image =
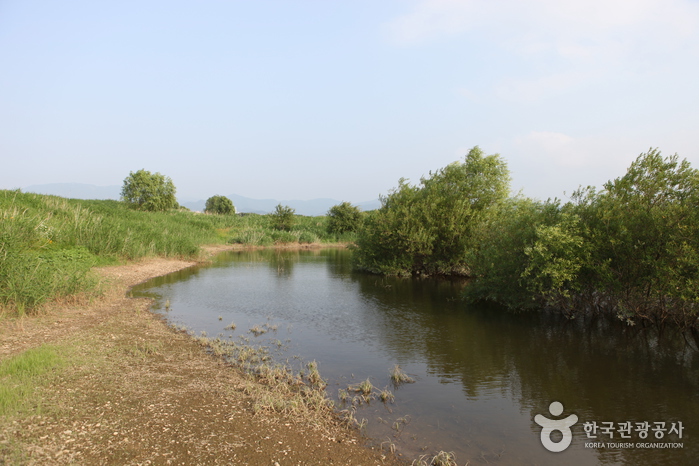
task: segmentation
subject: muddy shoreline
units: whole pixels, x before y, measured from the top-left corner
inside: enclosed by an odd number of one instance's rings
[[[130,287],[149,279],[201,263],[174,259],[152,258],[124,265],[96,269],[104,283],[104,295],[97,299],[55,304],[37,316],[5,321],[0,332],[0,360],[8,359],[30,348],[49,346],[58,353],[64,362],[31,388],[22,409],[0,418],[0,464],[248,464],[252,465],[321,464],[404,464],[387,451],[371,446],[357,432],[343,426],[329,413],[260,411],[253,409],[257,397],[269,388],[261,384],[252,388],[250,378],[219,358],[213,357],[195,340],[168,327],[163,320],[149,311],[150,300],[126,298]],[[246,249],[236,245],[206,247],[202,259],[226,250]]]

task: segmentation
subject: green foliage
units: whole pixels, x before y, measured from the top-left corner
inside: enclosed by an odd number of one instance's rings
[[[363,218],[361,210],[348,202],[343,202],[330,208],[327,214],[328,220],[327,228],[329,233],[334,234],[341,234],[347,232],[356,232],[361,225]]]
[[[576,304],[572,298],[583,291],[584,284],[580,280],[580,273],[583,268],[589,266],[590,245],[585,239],[582,232],[583,227],[578,217],[568,213],[563,213],[559,216],[558,223],[551,225],[541,224],[536,226],[534,243],[530,246],[525,246],[524,251],[528,259],[528,265],[521,275],[522,279],[526,281],[528,290],[541,298],[545,304],[555,307],[569,314],[573,313]]]
[[[206,200],[205,212],[208,213],[227,215],[231,214],[235,214],[236,210],[231,200],[225,196],[215,195]]]
[[[467,252],[467,260],[471,268],[472,279],[465,291],[465,296],[468,301],[488,301],[498,303],[512,309],[540,307],[541,302],[522,276],[531,261],[526,252],[536,241],[538,227],[555,224],[560,216],[558,202],[554,200],[544,203],[521,197],[516,197],[500,204],[497,211],[485,221],[480,223],[474,232],[474,241],[476,245]]]
[[[294,218],[295,210],[288,206],[283,206],[280,204],[276,206],[274,213],[269,214],[273,228],[278,230],[287,231],[291,230],[295,222],[295,216]]]
[[[485,299],[501,303],[511,308],[550,307],[572,316],[577,313],[607,313],[632,324],[639,320],[662,328],[669,321],[686,328],[696,326],[698,321],[697,308],[699,304],[699,209],[699,171],[691,168],[687,161],[679,161],[677,155],[665,158],[655,148],[637,157],[624,176],[607,182],[601,192],[593,188],[580,189],[574,193],[572,202],[560,207],[557,202],[541,204],[522,199],[503,204],[496,216],[481,224],[477,237],[478,246],[468,256],[475,278],[465,293],[469,300]]]
[[[637,157],[624,176],[606,183],[601,193],[589,188],[577,191],[574,195],[575,204],[572,208],[579,216],[586,227],[585,241],[590,245],[590,257],[586,271],[579,278],[605,298],[605,306],[622,316],[630,315],[649,320],[661,326],[669,318],[685,326],[696,319],[696,305],[699,301],[699,214],[696,207],[699,202],[699,171],[692,168],[687,160],[679,161],[677,155],[664,158],[656,148]]]
[[[354,240],[354,233],[349,233],[338,235],[330,234],[327,230],[328,217],[316,217],[298,216],[294,217],[295,222],[292,230],[288,231],[275,229],[271,215],[246,214],[237,221],[235,226],[230,229],[230,243],[244,244],[265,246],[298,242],[307,244],[314,243],[334,243],[339,240],[350,242]]]
[[[223,232],[235,224],[235,217],[197,215],[189,212],[151,212],[135,211],[122,202],[112,201],[81,201],[51,196],[0,190],[0,315],[3,308],[13,314],[33,312],[45,302],[83,292],[93,292],[96,281],[90,272],[91,267],[121,258],[132,259],[151,255],[192,257],[198,255],[199,245],[224,241],[227,237]]]
[[[507,198],[509,190],[509,172],[504,161],[497,155],[485,156],[477,146],[470,150],[463,163],[455,162],[421,179],[420,186],[413,186],[401,179],[397,188],[381,199],[382,207],[368,216],[358,235],[357,244],[357,265],[361,269],[376,273],[401,275],[422,274],[466,275],[470,272],[465,255],[474,244],[473,239],[475,230],[481,222],[487,220],[498,204]]]
[[[131,172],[124,182],[121,193],[122,199],[133,206],[139,209],[149,211],[163,211],[179,207],[178,206],[175,196],[176,189],[171,179],[156,172],[152,174],[148,171],[142,169],[136,172]]]

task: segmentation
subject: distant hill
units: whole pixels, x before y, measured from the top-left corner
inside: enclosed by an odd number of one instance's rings
[[[310,216],[325,215],[331,207],[342,202],[334,199],[323,198],[308,200],[293,200],[253,199],[235,194],[226,195],[231,199],[238,212],[244,212],[264,214],[272,212],[278,204],[287,205],[295,209],[297,214]],[[22,188],[24,192],[56,195],[69,198],[84,199],[119,199],[122,186],[97,186],[88,184],[72,183],[52,183],[54,184],[35,185]],[[180,204],[194,211],[203,211],[205,206],[205,199],[196,200],[192,199],[177,199]],[[354,204],[365,210],[377,209],[380,205],[378,200],[374,200]]]

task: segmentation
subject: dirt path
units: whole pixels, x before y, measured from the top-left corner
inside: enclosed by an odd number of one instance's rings
[[[200,345],[187,335],[175,332],[148,311],[148,300],[125,298],[128,288],[149,278],[182,269],[194,263],[176,260],[149,259],[132,264],[99,269],[98,273],[109,283],[104,297],[91,303],[59,305],[41,316],[6,322],[0,330],[0,359],[6,359],[27,349],[46,344],[55,348],[65,362],[33,390],[29,404],[21,414],[0,417],[0,464],[241,464],[260,465],[399,464],[390,454],[363,446],[363,440],[353,431],[341,426],[328,413],[262,411],[254,409],[256,398],[268,388],[256,381],[254,388],[249,377],[206,353]]]

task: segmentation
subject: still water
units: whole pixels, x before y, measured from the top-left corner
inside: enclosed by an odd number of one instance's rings
[[[351,272],[350,251],[339,249],[303,251],[264,250],[227,252],[218,256],[212,264],[161,277],[134,288],[134,295],[155,297],[154,311],[166,315],[168,320],[213,337],[223,333],[225,338],[249,337],[252,343],[277,348],[278,359],[317,361],[322,376],[328,381],[328,395],[337,400],[338,391],[369,378],[377,389],[389,388],[395,396],[394,404],[376,400],[359,408],[355,417],[367,419],[366,434],[377,444],[393,444],[403,456],[411,459],[442,450],[456,453],[458,464],[696,464],[699,453],[699,354],[674,335],[664,334],[661,345],[651,331],[620,323],[571,321],[541,314],[512,314],[493,309],[468,307],[458,299],[464,283],[437,279],[400,279]],[[559,454],[548,451],[541,443],[541,427],[533,420],[538,413],[555,421],[574,415],[579,419],[572,428],[572,444]],[[392,387],[388,371],[398,363],[416,382]],[[248,329],[266,324],[274,330],[256,337]],[[556,400],[563,405],[563,414],[549,413],[549,405]],[[550,436],[554,443],[563,440],[559,431]],[[234,321],[236,330],[224,328]],[[164,310],[167,299],[171,310]]]

